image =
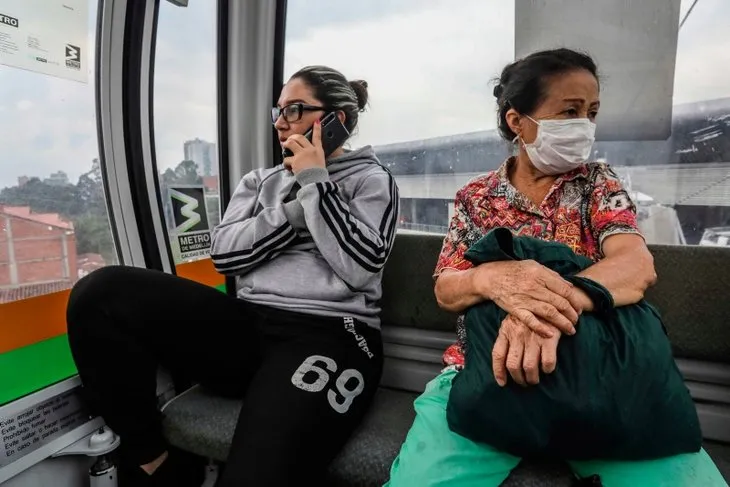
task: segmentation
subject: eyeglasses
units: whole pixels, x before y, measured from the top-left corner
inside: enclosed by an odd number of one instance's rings
[[[271,110],[272,123],[276,123],[279,117],[283,116],[288,123],[299,121],[302,117],[305,111],[316,111],[325,110],[324,107],[310,105],[302,103],[294,103],[281,108],[275,106]]]

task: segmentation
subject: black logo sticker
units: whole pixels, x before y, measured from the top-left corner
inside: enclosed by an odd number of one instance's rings
[[[71,69],[80,70],[81,68],[81,51],[79,47],[69,44],[67,44],[65,48],[65,59],[66,67]]]
[[[0,13],[0,24],[4,25],[13,26],[11,27],[19,28],[19,23],[18,19],[7,15],[3,14]]]

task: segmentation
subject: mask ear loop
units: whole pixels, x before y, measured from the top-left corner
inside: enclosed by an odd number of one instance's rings
[[[520,135],[516,135],[514,139],[512,139],[512,143],[515,144],[519,143],[521,141],[523,145],[526,145],[524,141],[521,137]],[[534,123],[538,128],[538,132],[539,131],[540,123],[527,114],[523,115]]]
[[[534,119],[530,116],[526,114],[524,116],[534,123],[537,127],[537,132],[539,137],[540,127],[541,126],[540,122]],[[513,139],[512,143],[517,143],[521,141],[526,150],[527,146],[527,145],[520,135],[518,135]]]
[[[540,122],[534,119],[530,116],[525,114],[525,118],[526,117],[534,123],[535,123],[535,125],[539,127],[540,126]]]

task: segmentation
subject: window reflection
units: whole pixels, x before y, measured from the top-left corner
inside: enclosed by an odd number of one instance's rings
[[[93,56],[88,56],[88,84],[0,65],[0,146],[2,150],[0,161],[0,304],[68,289],[80,278],[97,268],[117,262],[109,223],[99,162],[96,130]],[[89,7],[87,48],[93,51],[96,29],[96,3],[90,2]]]
[[[445,233],[455,192],[471,178],[500,166],[511,148],[495,132],[496,107],[489,82],[514,55],[514,1],[480,0],[460,2],[458,10],[449,2],[436,0],[422,1],[375,2],[345,7],[333,0],[321,1],[314,6],[303,0],[289,0],[285,77],[306,64],[330,64],[350,78],[367,79],[372,100],[369,112],[361,117],[360,132],[353,138],[352,145],[373,144],[382,162],[396,175],[402,199],[400,229],[433,233]],[[682,0],[680,19],[686,19],[680,29],[674,82],[672,135],[667,141],[633,141],[599,142],[594,146],[594,159],[610,163],[618,172],[637,204],[640,226],[649,243],[728,246],[726,237],[730,229],[730,82],[730,43],[724,29],[730,19],[730,4],[721,0],[703,0],[687,15],[693,0]]]
[[[192,186],[200,188],[207,210],[203,210],[203,202],[201,197],[199,211],[207,211],[207,221],[211,228],[219,222],[219,186],[216,138],[216,49],[215,28],[216,2],[196,1],[183,8],[168,2],[161,2],[160,6],[155,58],[154,99],[154,117],[156,156],[165,214],[175,264],[206,258],[206,252],[185,252],[175,234],[176,225],[171,189]]]

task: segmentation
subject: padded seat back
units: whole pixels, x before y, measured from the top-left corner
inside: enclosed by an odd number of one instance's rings
[[[659,309],[666,324],[675,355],[684,358],[730,363],[730,250],[725,248],[690,246],[663,246],[649,246],[654,257],[658,280],[657,284],[648,290],[646,299]]]
[[[647,300],[656,306],[661,312],[677,357],[730,363],[730,265],[730,250],[722,248],[689,246],[650,246],[658,276],[658,283],[647,292]],[[456,316],[439,308],[434,295],[432,275],[443,240],[443,235],[408,233],[399,233],[383,276],[382,322],[386,335],[388,326],[447,332],[454,332]]]
[[[455,330],[456,315],[440,309],[435,299],[433,274],[443,241],[444,235],[398,232],[392,251],[384,271],[381,320],[384,328],[391,326],[450,332]]]

